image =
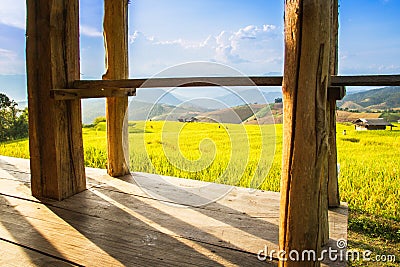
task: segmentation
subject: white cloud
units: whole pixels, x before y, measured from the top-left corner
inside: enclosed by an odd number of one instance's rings
[[[207,44],[206,41],[202,42],[188,41],[189,40],[180,39],[176,39],[178,40],[166,41],[158,41],[153,44],[160,45],[178,45],[186,49],[195,48],[199,48],[203,47]],[[206,40],[208,40],[207,38]]]
[[[209,45],[210,41],[213,37],[211,35],[206,38],[205,40],[200,42],[196,41],[186,40],[181,38],[174,40],[159,40],[153,36],[147,36],[143,33],[138,31],[136,31],[131,35],[129,37],[129,41],[131,44],[141,42],[145,42],[152,45],[160,45],[171,46],[176,45],[186,49],[197,48],[201,48],[206,46]]]
[[[246,62],[248,61],[244,59],[235,51],[236,49],[234,41],[234,35],[231,34],[233,33],[230,33],[223,31],[214,39],[216,40],[215,57],[216,60],[223,63],[241,63]]]
[[[152,36],[147,36],[143,33],[138,31],[134,32],[130,37],[130,44],[133,45],[133,60],[130,61],[133,66],[133,73],[154,73],[165,67],[190,61],[213,61],[234,66],[253,74],[257,73],[260,74],[273,71],[278,72],[282,70],[283,44],[283,37],[275,25],[266,25],[258,26],[250,25],[234,31],[221,31],[218,35],[214,36],[210,35],[206,39],[198,41],[188,40],[180,38],[173,40],[160,40],[156,37]],[[155,70],[157,64],[161,67]]]
[[[26,0],[0,0],[0,23],[9,26],[14,27],[25,30],[26,28]],[[80,25],[80,30],[81,34],[91,37],[102,37],[102,32],[93,27],[85,25]]]
[[[103,37],[103,35],[102,31],[100,31],[93,27],[85,25],[80,25],[80,34],[83,35],[90,37]]]
[[[281,52],[279,49],[279,44],[277,47],[276,26],[272,25],[264,25],[260,27],[254,25],[250,25],[233,32],[228,33],[226,32],[221,32],[217,39],[216,59],[226,63],[259,62],[261,58],[263,62],[272,59],[267,59],[267,52],[275,52],[272,58],[276,58]]]
[[[14,27],[25,30],[26,28],[26,0],[0,0],[0,23],[5,25]],[[103,36],[102,32],[93,27],[86,25],[80,25],[80,34],[91,37],[101,37]]]
[[[25,29],[26,25],[26,1],[24,0],[1,0],[0,3],[0,23],[3,24],[14,27],[22,29]]]
[[[0,74],[4,75],[19,74],[23,74],[25,71],[25,62],[21,59],[19,58],[17,53],[13,51],[5,49],[0,48]]]
[[[10,60],[15,58],[16,57],[16,53],[13,52],[13,51],[5,49],[0,48],[0,59],[6,58],[4,59],[10,59]]]
[[[150,42],[150,43],[154,42],[154,37],[150,37],[146,36],[141,32],[140,31],[136,31],[131,35],[129,37],[129,42],[132,44],[136,42],[136,43],[141,42]]]

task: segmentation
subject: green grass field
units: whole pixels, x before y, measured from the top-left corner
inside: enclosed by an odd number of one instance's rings
[[[131,170],[228,184],[274,191],[279,191],[281,168],[282,140],[282,125],[237,125],[229,124],[162,122],[148,121],[150,122],[129,122],[130,162]],[[376,251],[390,251],[399,256],[400,228],[400,125],[392,131],[355,131],[351,124],[337,124],[338,162],[340,166],[339,182],[341,201],[347,202],[350,208],[349,225],[349,245],[359,248],[367,248]],[[101,122],[95,127],[83,129],[83,135],[86,166],[105,168],[107,159],[105,122]],[[20,141],[0,144],[0,154],[17,157],[29,158],[27,139]],[[342,133],[346,129],[346,136]]]
[[[130,163],[132,171],[147,172],[207,181],[211,181],[247,187],[254,187],[264,190],[279,191],[282,144],[282,125],[237,125],[229,124],[220,126],[212,123],[154,122],[130,122],[129,127]],[[390,131],[355,131],[352,125],[338,124],[337,129],[338,161],[340,165],[340,193],[342,201],[348,202],[350,208],[357,211],[373,214],[400,221],[400,127]],[[86,166],[102,168],[106,168],[106,138],[105,123],[101,122],[97,127],[83,129]],[[14,157],[29,158],[28,140],[0,144],[0,154]],[[346,129],[346,135],[341,134]]]

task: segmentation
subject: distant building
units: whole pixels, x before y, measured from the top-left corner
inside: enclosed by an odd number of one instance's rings
[[[354,125],[356,130],[385,130],[387,126],[390,126],[391,131],[393,127],[396,127],[382,118],[372,119],[367,119],[361,118],[354,121],[353,122]]]
[[[178,121],[181,122],[195,122],[199,121],[196,117],[192,117],[190,118],[179,118]]]
[[[199,120],[197,118],[193,117],[192,117],[188,119],[185,119],[185,122],[196,122]]]

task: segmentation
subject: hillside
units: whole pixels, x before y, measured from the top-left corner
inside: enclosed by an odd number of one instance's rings
[[[182,103],[183,101],[177,97],[171,92],[165,91],[167,90],[153,88],[149,89],[150,88],[138,88],[136,94],[134,98],[135,101],[151,103],[164,104],[172,105],[176,106]]]
[[[192,100],[182,100],[174,95],[174,93],[159,89],[151,90],[143,89],[138,92],[136,97],[131,98],[129,106],[129,120],[163,120],[176,121],[179,119],[188,119],[195,116],[199,121],[206,122],[236,123],[257,124],[261,124],[282,123],[283,108],[281,103],[265,104],[270,100],[281,96],[280,92],[265,92],[257,90],[240,90],[236,93],[231,93],[221,97],[213,98],[195,98]],[[396,110],[400,109],[400,87],[387,87],[383,88],[359,92],[347,95],[342,101],[338,101],[338,106],[341,110],[337,111],[337,120],[340,122],[348,122],[361,117],[366,118],[373,118],[384,117],[383,111],[390,109]],[[91,99],[83,101],[83,123],[90,124],[96,117],[105,115],[105,99]],[[388,118],[391,121],[397,121],[398,117]],[[243,102],[255,104],[244,105]],[[396,115],[399,113],[392,113]]]
[[[258,104],[251,104],[249,105],[245,105],[229,108],[219,110],[215,111],[198,114],[196,117],[199,121],[206,122],[211,122],[230,123],[239,124],[247,119],[252,116],[264,107],[266,105]]]
[[[281,97],[281,92],[266,92],[256,89],[243,89],[235,91],[219,97],[195,97],[192,99],[181,99],[178,94],[174,94],[174,92],[161,89],[138,89],[137,96],[130,98],[128,110],[129,114],[129,120],[164,120],[175,121],[182,118],[187,119],[192,117],[196,117],[201,121],[218,121],[224,123],[240,123],[252,116],[262,108],[269,102],[274,102],[275,98]],[[105,116],[105,99],[89,99],[82,101],[82,119],[84,124],[90,124],[97,116]],[[248,106],[247,103],[253,103]]]
[[[339,110],[336,112],[337,122],[351,122],[360,118],[371,119],[376,119],[381,117],[382,113],[376,113],[356,112],[351,112]]]
[[[346,102],[342,102],[344,103],[340,105],[340,108],[346,110],[352,110],[365,111],[365,108],[362,106],[352,101],[344,101]]]
[[[200,107],[196,107],[188,105],[180,105],[177,107],[173,105],[165,104],[162,103],[154,104],[147,102],[138,101],[136,98],[131,98],[129,104],[128,108],[128,112],[129,120],[137,121],[144,120],[170,120],[174,121],[182,117],[188,117],[195,116],[201,113],[208,112],[209,110]],[[82,122],[85,124],[91,124],[95,118],[101,116],[105,116],[105,99],[91,99],[82,101]]]
[[[365,110],[366,111],[383,110],[399,108],[400,106],[400,86],[394,86],[392,87],[387,87],[375,89],[370,90],[346,95],[344,99],[338,103],[338,107],[345,109],[352,109],[361,111]]]
[[[265,124],[282,123],[283,119],[283,103],[273,103],[275,104],[266,105],[256,113],[245,121],[245,124],[261,124],[259,125]]]

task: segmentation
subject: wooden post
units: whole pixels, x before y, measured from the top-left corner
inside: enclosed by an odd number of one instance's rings
[[[283,167],[281,187],[281,204],[279,241],[280,249],[288,253],[293,250],[297,250],[301,254],[305,250],[320,251],[322,239],[321,226],[328,225],[321,216],[327,207],[321,206],[321,197],[328,198],[319,193],[326,175],[324,168],[327,163],[328,148],[327,143],[327,120],[326,107],[329,78],[330,32],[330,0],[287,0],[285,7],[285,57],[283,86],[284,108],[284,126]],[[319,266],[319,262],[307,261],[291,261],[286,254],[287,261],[280,260],[280,266]]]
[[[328,144],[329,148],[328,159],[328,201],[329,207],[336,207],[340,206],[339,189],[338,181],[337,162],[337,155],[336,132],[336,101],[337,99],[333,97],[328,97],[328,103],[327,108],[329,116],[329,135]],[[332,0],[332,8],[331,12],[332,30],[331,34],[330,75],[338,75],[338,0]]]
[[[36,197],[42,197],[60,200],[86,189],[86,184],[83,155],[81,109],[80,100],[56,101],[50,97],[50,90],[54,88],[67,88],[71,86],[73,81],[79,79],[80,68],[79,63],[79,0],[59,0],[55,1],[43,0],[32,1],[27,0],[27,27],[26,50],[28,85],[29,127],[29,134],[32,194]]]
[[[337,207],[340,205],[338,190],[337,161],[336,130],[336,99],[333,93],[327,93],[326,111],[327,129],[326,129],[328,136],[328,157],[324,164],[324,172],[325,174],[321,181],[320,198],[321,224],[320,222],[321,244],[323,245],[327,244],[329,240],[328,206]],[[330,50],[329,75],[338,75],[338,0],[331,0],[330,18],[331,20],[330,45]],[[330,78],[328,84],[331,84]]]
[[[106,52],[106,72],[103,76],[103,80],[120,79],[127,79],[129,75],[128,64],[128,0],[104,0],[104,37]],[[107,134],[108,160],[107,166],[108,174],[114,177],[122,176],[129,173],[129,158],[127,122],[128,118],[124,116],[128,106],[128,97],[108,97],[106,101]]]

